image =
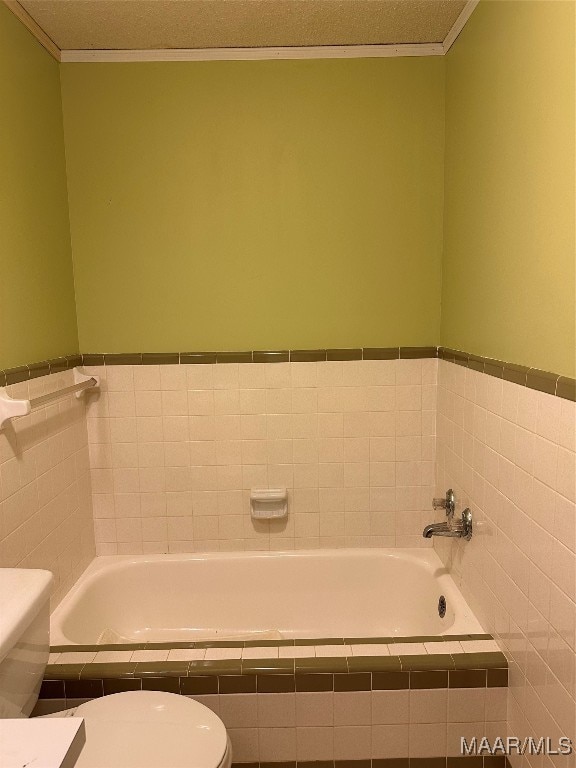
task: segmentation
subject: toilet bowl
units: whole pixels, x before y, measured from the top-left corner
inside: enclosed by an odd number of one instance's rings
[[[225,728],[221,720],[204,705],[180,695],[154,691],[134,691],[109,695],[83,704],[71,711],[73,717],[84,717],[86,732],[86,742],[75,768],[231,768],[231,751]]]

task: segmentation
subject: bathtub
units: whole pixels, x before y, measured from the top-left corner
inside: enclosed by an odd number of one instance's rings
[[[380,637],[479,633],[483,631],[449,574],[433,550],[391,549],[305,551],[134,556],[103,556],[95,559],[51,616],[51,645],[145,642],[353,637]],[[443,619],[439,614],[439,599],[443,595],[447,604]]]

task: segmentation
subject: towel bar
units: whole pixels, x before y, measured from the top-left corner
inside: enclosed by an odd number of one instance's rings
[[[78,398],[84,390],[98,387],[100,381],[98,376],[88,376],[82,373],[78,368],[73,368],[74,374],[75,384],[63,388],[28,400],[22,399],[14,399],[9,396],[5,387],[0,388],[0,430],[13,418],[20,417],[29,414],[32,410],[74,393]]]

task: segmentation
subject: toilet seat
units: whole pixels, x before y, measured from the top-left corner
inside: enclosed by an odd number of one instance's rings
[[[211,710],[195,701],[176,694],[148,691],[134,691],[110,695],[90,701],[77,707],[73,716],[85,718],[86,742],[75,768],[230,768],[231,754],[224,724]]]

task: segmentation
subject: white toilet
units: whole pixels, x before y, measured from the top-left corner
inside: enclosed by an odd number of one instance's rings
[[[230,743],[223,723],[211,710],[195,701],[175,694],[147,691],[136,691],[104,696],[51,717],[83,717],[85,722],[86,741],[75,768],[230,768],[232,759]],[[36,703],[49,652],[49,599],[53,577],[48,571],[17,569],[0,569],[0,718],[28,717]]]
[[[106,696],[83,704],[74,710],[74,715],[85,719],[86,743],[76,763],[76,768],[231,768],[231,751],[224,725],[218,717],[205,706],[183,696],[161,692],[135,691]]]

